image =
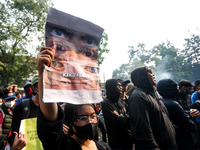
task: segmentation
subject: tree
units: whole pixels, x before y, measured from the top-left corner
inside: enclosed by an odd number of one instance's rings
[[[150,61],[154,64],[155,64],[153,68],[155,75],[157,81],[164,78],[170,78],[178,82],[180,80],[181,80],[186,73],[186,71],[184,68],[186,67],[184,63],[185,56],[184,56],[180,54],[180,50],[174,47],[174,45],[168,41],[166,43],[162,43],[153,47],[151,51],[151,56]]]
[[[136,50],[135,51],[134,46],[129,46],[129,52],[128,50],[129,58],[129,64],[131,61],[140,60],[142,61],[140,62],[147,63],[149,62],[150,55],[149,50],[146,50],[145,48],[145,44],[141,43],[139,43]]]
[[[106,48],[108,43],[107,44],[108,39],[108,35],[104,32],[103,31],[102,37],[100,43],[98,55],[98,65],[100,66],[102,64],[105,57],[103,57],[103,54],[108,53],[110,50]]]
[[[185,39],[186,43],[184,45],[185,47],[186,48],[181,51],[184,56],[185,54],[185,65],[188,67],[185,69],[188,69],[187,73],[184,77],[189,80],[193,82],[198,79],[200,78],[200,68],[199,70],[200,64],[200,36],[198,35],[191,35],[191,38],[187,38]]]
[[[39,41],[41,41],[41,35],[44,35],[44,27],[49,7],[53,5],[51,0],[28,0],[30,1],[24,0],[5,0],[0,3],[0,61],[0,85],[7,86],[10,84],[16,83],[20,86],[22,86],[31,73],[35,73],[36,69],[36,59],[33,54],[35,51],[34,46],[30,46],[33,41],[38,39],[33,37],[38,37]],[[31,53],[27,50],[33,49]]]
[[[112,78],[115,78],[125,80],[129,80],[131,81],[130,77],[131,71],[132,71],[136,68],[139,67],[144,66],[144,63],[139,60],[137,60],[131,63],[123,64],[118,68],[120,69],[116,69],[113,71]]]

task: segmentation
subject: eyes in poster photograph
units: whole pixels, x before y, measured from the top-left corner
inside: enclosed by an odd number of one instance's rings
[[[54,58],[52,61],[52,67],[45,67],[43,77],[44,81],[43,82],[44,86],[43,93],[43,102],[66,102],[76,104],[93,103],[97,103],[102,100],[99,73],[99,69],[97,61],[98,57],[98,48],[103,31],[102,28],[92,23],[82,19],[51,8],[49,11],[46,23],[45,30],[45,37],[46,47],[50,47],[53,48]]]

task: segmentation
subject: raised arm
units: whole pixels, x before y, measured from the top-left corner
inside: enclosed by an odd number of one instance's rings
[[[39,99],[39,102],[40,108],[45,118],[49,121],[55,121],[57,119],[58,115],[58,108],[56,103],[44,103],[42,99],[43,87],[43,70],[45,66],[45,65],[49,67],[52,65],[52,59],[54,59],[53,49],[48,47],[41,47],[40,52],[37,57],[37,61],[38,73],[39,76],[38,81]]]

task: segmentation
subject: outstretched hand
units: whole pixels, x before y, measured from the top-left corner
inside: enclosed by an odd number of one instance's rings
[[[14,84],[12,85],[11,85],[6,89],[8,89],[8,93],[12,93],[17,91],[17,89],[18,85]]]

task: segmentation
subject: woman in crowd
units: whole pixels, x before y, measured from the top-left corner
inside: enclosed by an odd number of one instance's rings
[[[94,136],[97,131],[98,123],[98,116],[95,111],[95,108],[93,104],[75,105],[71,104],[67,104],[63,112],[62,108],[56,103],[44,103],[42,99],[42,94],[39,94],[40,111],[38,115],[37,124],[38,135],[42,143],[45,150],[63,149],[74,150],[109,150],[110,148],[106,143],[93,140]],[[37,60],[38,72],[39,76],[38,85],[39,93],[43,93],[43,70],[45,65],[50,67],[52,64],[52,60],[54,56],[52,52],[52,48],[42,47],[38,55]],[[68,136],[63,133],[63,123],[64,121],[69,128]]]

